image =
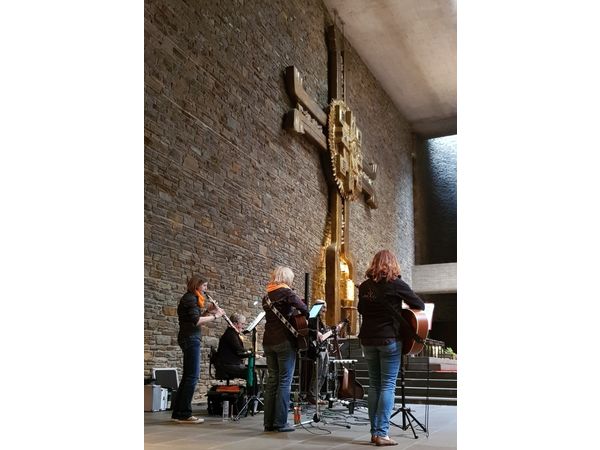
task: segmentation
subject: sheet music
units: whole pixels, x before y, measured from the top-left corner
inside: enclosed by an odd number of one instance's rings
[[[319,303],[314,305],[313,306],[310,310],[309,315],[309,319],[312,318],[316,318],[318,315],[324,304],[323,303]]]
[[[425,303],[425,309],[424,311],[426,315],[428,322],[428,330],[431,330],[434,307],[435,307],[434,303]]]
[[[266,312],[265,311],[261,311],[257,316],[246,328],[244,331],[244,333],[249,332],[251,332],[258,324],[263,318],[265,316]]]

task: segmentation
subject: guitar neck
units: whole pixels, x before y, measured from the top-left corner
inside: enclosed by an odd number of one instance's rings
[[[327,339],[333,335],[333,330],[331,330],[327,332],[323,334],[322,333],[321,341],[323,341]]]
[[[344,320],[334,327],[333,327],[328,331],[326,333],[322,334],[321,341],[324,341],[329,338],[335,333],[336,334],[348,323],[348,319],[344,319]]]

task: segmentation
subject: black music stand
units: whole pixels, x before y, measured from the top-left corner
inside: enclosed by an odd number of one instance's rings
[[[256,402],[260,403],[264,408],[264,404],[257,395],[257,383],[255,370],[256,350],[256,327],[264,317],[266,313],[262,310],[257,316],[246,328],[243,332],[245,334],[252,332],[252,351],[248,358],[248,368],[247,383],[248,393],[251,395],[237,415],[233,420],[239,420],[242,414],[246,414],[250,405],[253,407],[250,409],[252,415],[254,414]]]
[[[400,377],[401,381],[400,385],[401,389],[401,407],[399,408],[390,416],[390,424],[400,428],[405,431],[410,427],[413,433],[415,439],[419,439],[413,426],[413,420],[426,434],[427,432],[426,427],[420,423],[412,413],[410,408],[406,408],[405,395],[405,375],[404,360],[405,356],[401,354],[400,361]],[[399,425],[391,421],[391,419],[399,413],[402,413],[402,426]]]
[[[392,414],[389,423],[406,431],[410,425],[415,439],[419,439],[412,424],[413,420],[428,436],[428,431],[426,427],[419,422],[412,413],[410,408],[406,408],[405,397],[405,380],[404,355],[401,355],[400,364],[401,390],[401,407]],[[425,312],[427,316],[428,328],[428,332],[431,330],[432,326],[433,313],[435,305],[432,303],[425,303]],[[391,421],[391,418],[402,412],[402,426],[396,424]],[[429,389],[429,356],[427,356],[427,389]],[[428,426],[429,401],[426,397],[426,422]],[[427,338],[423,340],[425,348],[427,348],[429,341]]]

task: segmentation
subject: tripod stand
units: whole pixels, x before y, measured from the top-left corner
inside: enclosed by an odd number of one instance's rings
[[[295,426],[323,422],[321,423],[328,424],[328,422],[322,419],[321,414],[320,396],[321,380],[321,360],[323,352],[328,352],[326,338],[319,331],[320,325],[319,313],[324,303],[322,301],[314,304],[310,312],[308,322],[309,335],[308,344],[308,348],[306,352],[306,359],[313,359],[313,371],[312,376],[314,379],[314,384],[312,387],[312,392],[309,392],[310,397],[314,399],[315,407],[315,412],[311,420],[303,422],[295,423]],[[300,369],[299,373],[300,377],[302,373],[302,356],[299,354]],[[339,424],[332,422],[330,424],[344,427],[349,429],[351,427],[346,424]],[[329,358],[322,358],[324,363]],[[299,386],[302,386],[300,379]]]
[[[262,311],[247,329],[246,331],[252,330],[252,350],[250,355],[248,358],[248,366],[247,381],[248,393],[250,395],[245,404],[233,420],[237,421],[243,414],[247,415],[249,407],[251,406],[250,410],[252,415],[256,412],[257,402],[264,406],[264,404],[257,395],[257,383],[255,371],[256,349],[256,327],[265,314]]]
[[[350,425],[337,423],[328,421],[322,417],[321,412],[322,405],[320,405],[319,397],[320,387],[320,379],[319,375],[320,367],[320,362],[319,349],[317,346],[317,354],[313,361],[314,385],[312,386],[313,390],[313,396],[315,400],[315,412],[312,417],[313,419],[293,424],[296,427],[314,423],[316,424],[320,422],[326,425],[333,425],[343,427],[350,429]],[[301,367],[303,358],[299,356],[300,365]],[[300,367],[299,373],[302,373]]]
[[[427,432],[427,430],[416,418],[412,413],[410,408],[407,408],[405,402],[405,376],[404,359],[404,355],[401,355],[400,360],[401,391],[401,407],[396,410],[391,416],[390,419],[390,424],[400,428],[403,430],[407,430],[409,426],[413,433],[415,439],[418,439],[418,437],[412,423],[414,421],[420,427],[422,431]],[[398,425],[391,421],[391,419],[399,413],[402,413],[402,426]]]

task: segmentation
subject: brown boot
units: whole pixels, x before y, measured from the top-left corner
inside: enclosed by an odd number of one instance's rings
[[[375,442],[376,446],[390,446],[399,444],[397,442],[392,440],[389,436],[384,437],[378,436],[375,437]]]

